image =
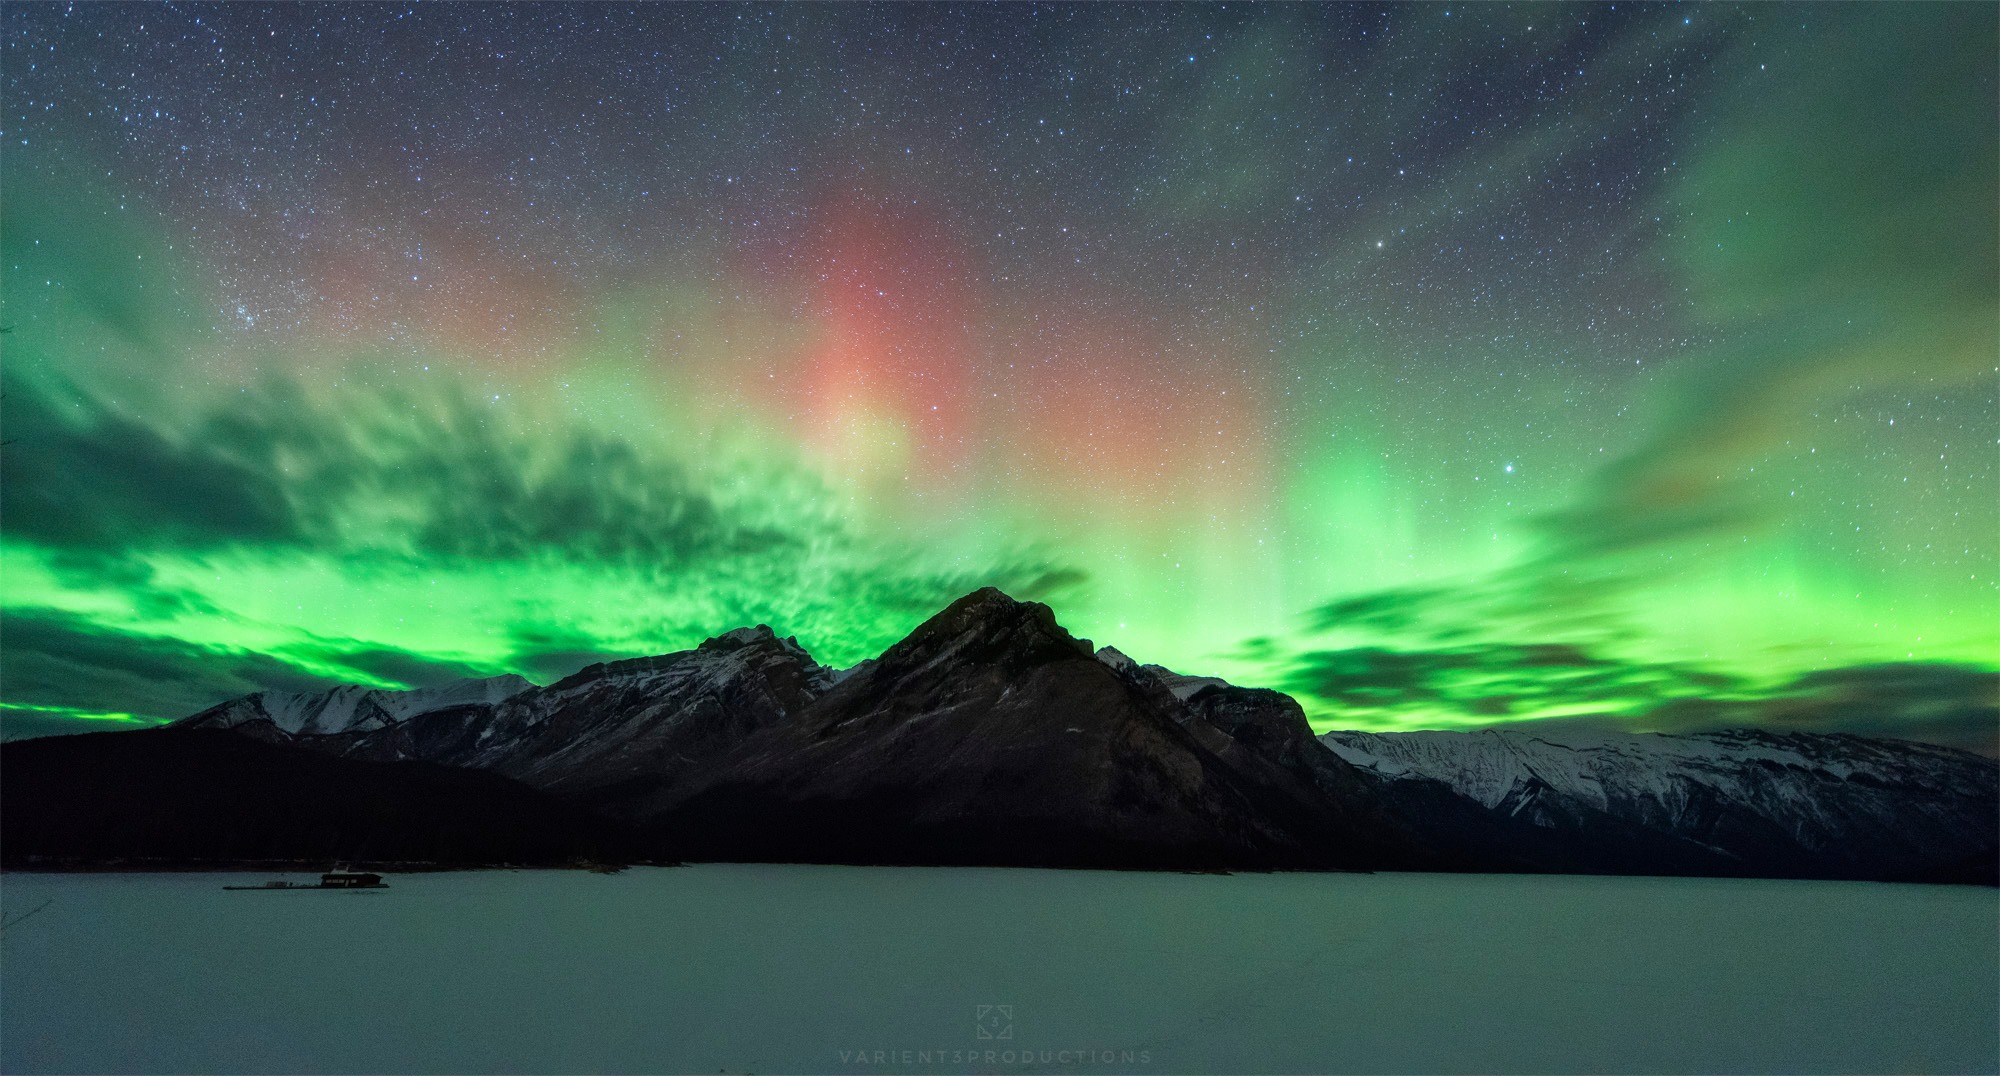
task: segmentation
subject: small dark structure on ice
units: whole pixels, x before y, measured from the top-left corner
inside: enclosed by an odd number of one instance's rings
[[[224,890],[251,891],[349,889],[372,889],[387,888],[380,875],[372,873],[352,871],[342,867],[337,868],[322,875],[320,882],[316,885],[275,880],[259,886],[224,886]]]

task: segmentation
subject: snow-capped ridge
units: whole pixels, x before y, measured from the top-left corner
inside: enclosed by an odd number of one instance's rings
[[[1348,762],[1388,777],[1442,780],[1459,793],[1492,808],[1516,787],[1531,778],[1602,809],[1611,794],[1667,797],[1676,781],[1694,781],[1720,790],[1751,783],[1768,784],[1775,776],[1816,774],[1843,782],[1859,775],[1888,783],[1917,779],[1938,767],[1934,763],[1964,754],[1929,745],[1875,742],[1864,738],[1777,733],[1749,729],[1690,734],[1641,733],[1566,729],[1561,731],[1492,728],[1469,732],[1425,731],[1394,733],[1331,731],[1319,739]]]
[[[1938,746],[1842,735],[1773,732],[1751,729],[1689,734],[1638,733],[1569,729],[1491,728],[1472,732],[1424,731],[1398,733],[1328,732],[1319,740],[1349,764],[1396,785],[1433,781],[1487,810],[1547,826],[1592,811],[1656,832],[1703,844],[1717,840],[1717,811],[1730,812],[1745,824],[1766,827],[1807,849],[1837,849],[1855,833],[1937,827],[1976,832],[1978,805],[1993,803],[1997,782],[1995,760]]]
[[[414,715],[455,706],[496,704],[536,686],[517,674],[464,679],[422,688],[402,690],[373,688],[348,683],[317,692],[265,691],[234,699],[175,723],[183,726],[229,728],[264,720],[288,735],[326,735],[384,728]]]
[[[1209,688],[1227,688],[1232,686],[1222,677],[1179,674],[1160,665],[1144,665],[1143,669],[1152,674],[1178,699],[1185,701]]]

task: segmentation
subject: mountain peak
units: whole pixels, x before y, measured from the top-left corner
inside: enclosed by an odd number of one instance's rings
[[[753,646],[774,646],[787,652],[811,666],[817,667],[816,659],[797,641],[796,636],[779,637],[768,624],[759,624],[752,626],[739,627],[723,634],[706,640],[697,647],[697,652],[710,654],[727,653]]]
[[[926,663],[948,654],[1014,655],[1026,659],[1058,657],[1091,657],[1092,651],[1088,641],[1076,639],[1058,623],[1052,610],[1044,603],[1019,601],[990,585],[965,595],[928,620],[882,655],[884,664]]]
[[[777,639],[774,630],[766,624],[758,624],[754,626],[740,627],[708,639],[701,643],[698,650],[732,650],[762,642],[771,642]]]
[[[1138,667],[1137,662],[1113,646],[1107,645],[1097,650],[1095,656],[1098,661],[1119,672],[1130,672]]]
[[[1080,649],[1086,656],[1092,652],[1088,645],[1072,636],[1059,624],[1051,607],[1043,603],[1017,600],[995,587],[988,586],[979,589],[957,600],[926,623],[925,627],[936,626],[957,632],[1024,629],[1053,638]]]
[[[501,697],[506,697],[534,688],[536,684],[522,676],[512,672],[491,677],[470,679],[457,682],[466,685],[482,685]]]
[[[987,586],[978,589],[954,601],[931,620],[935,621],[947,618],[966,620],[1002,620],[1011,622],[1023,617],[1031,617],[1057,630],[1062,630],[1056,625],[1053,611],[1049,606],[1036,602],[1025,602],[1015,599],[997,587]]]
[[[1001,613],[1029,606],[1048,608],[1037,603],[1018,601],[995,586],[985,586],[967,594],[948,605],[943,612],[948,613],[954,610],[983,610],[993,613]]]

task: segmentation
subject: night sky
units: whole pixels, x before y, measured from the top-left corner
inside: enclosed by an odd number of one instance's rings
[[[1293,692],[1320,728],[1468,728],[1524,719],[1676,731],[1748,724],[1908,736],[1991,750],[2000,688],[2000,296],[1995,5],[825,6],[6,4],[0,146],[5,467],[0,468],[0,688],[9,736],[176,717],[245,691],[356,682],[399,687],[513,670],[543,683],[597,659],[679,650],[741,623],[768,622],[835,666],[870,657],[953,598],[986,583],[1053,605],[1068,628],[1144,660]]]

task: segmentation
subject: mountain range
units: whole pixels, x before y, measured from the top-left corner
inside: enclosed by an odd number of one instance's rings
[[[1533,732],[1313,733],[1298,703],[1282,693],[1176,673],[1070,636],[1049,608],[986,588],[958,600],[876,658],[836,671],[765,626],[738,628],[680,653],[593,665],[543,688],[509,675],[402,692],[346,686],[311,694],[264,692],[232,700],[159,729],[18,741],[0,747],[0,852],[9,866],[344,857],[462,864],[602,858],[1195,869],[1301,869],[1576,872],[1994,882],[2000,873],[2000,766],[1994,759],[1930,745],[1843,735],[1743,731],[1697,735]]]

